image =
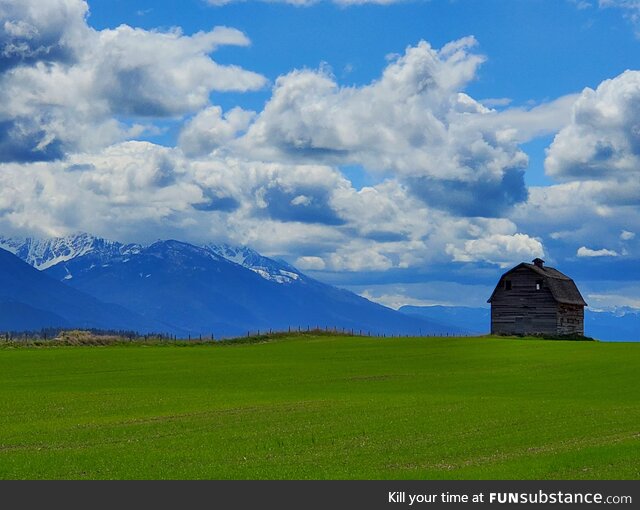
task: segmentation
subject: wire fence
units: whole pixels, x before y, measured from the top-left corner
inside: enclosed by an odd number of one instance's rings
[[[402,332],[349,327],[317,325],[291,326],[283,329],[271,328],[247,330],[245,334],[237,334],[217,335],[213,332],[209,333],[196,333],[180,335],[169,333],[141,333],[134,331],[91,329],[77,329],[47,328],[30,331],[12,331],[0,332],[0,342],[9,343],[53,342],[82,343],[98,339],[127,342],[202,342],[244,340],[248,339],[280,337],[295,335],[322,335],[381,338],[477,337],[487,333],[439,331],[406,331]]]

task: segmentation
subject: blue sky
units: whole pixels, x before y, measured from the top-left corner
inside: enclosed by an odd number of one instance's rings
[[[323,64],[330,66],[339,84],[346,86],[367,84],[379,76],[387,55],[404,51],[406,47],[424,38],[437,48],[455,39],[473,35],[479,40],[479,50],[488,57],[477,77],[466,89],[474,98],[506,98],[511,106],[528,106],[590,87],[595,88],[603,80],[640,66],[640,53],[632,50],[639,45],[631,23],[616,9],[577,8],[577,4],[569,1],[543,2],[532,0],[513,1],[508,0],[410,1],[387,5],[340,6],[329,2],[320,2],[302,8],[281,3],[239,2],[217,7],[210,6],[203,0],[134,2],[122,0],[98,0],[90,3],[91,13],[88,22],[97,29],[114,28],[124,23],[150,30],[178,26],[188,35],[219,25],[231,26],[241,30],[253,40],[251,48],[224,48],[216,54],[216,61],[229,64],[240,64],[273,80],[293,69],[306,67],[314,69]],[[550,184],[543,171],[544,150],[554,137],[550,135],[528,143],[526,147],[530,160],[527,182],[531,184]],[[245,108],[260,109],[269,98],[268,88],[251,94],[226,94],[215,97],[216,103],[228,108],[239,105]],[[159,143],[174,144],[179,128],[178,124],[164,136],[154,138]]]
[[[350,2],[262,2],[258,1],[0,0],[0,228],[5,235],[58,236],[81,230],[123,241],[145,242],[172,237],[189,241],[246,244],[268,255],[282,257],[321,280],[344,286],[388,305],[449,303],[483,306],[497,275],[512,264],[538,256],[575,277],[592,308],[640,307],[640,127],[640,7],[630,0],[493,0]]]

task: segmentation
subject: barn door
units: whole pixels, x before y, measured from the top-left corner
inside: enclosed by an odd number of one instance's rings
[[[525,332],[525,320],[524,316],[516,316],[515,318],[514,333],[519,335],[523,335]]]

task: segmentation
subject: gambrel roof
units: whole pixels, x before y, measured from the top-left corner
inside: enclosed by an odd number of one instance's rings
[[[554,268],[527,263],[521,263],[508,271],[502,275],[488,302],[491,302],[500,285],[500,282],[508,275],[513,272],[523,268],[529,269],[541,276],[556,302],[561,303],[584,306],[588,306],[579,291],[575,283],[571,278]]]

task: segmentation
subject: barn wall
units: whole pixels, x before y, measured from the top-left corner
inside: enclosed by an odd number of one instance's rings
[[[543,284],[541,290],[536,290],[536,282],[543,280],[541,276],[526,268],[522,268],[508,274],[502,278],[491,302],[491,328],[493,334],[557,334],[558,318],[558,306],[549,289]],[[504,286],[504,280],[511,280],[512,290],[506,290]]]
[[[568,335],[576,334],[580,335],[584,335],[584,308],[581,306],[561,303],[558,307],[558,312],[557,329],[559,334]]]

